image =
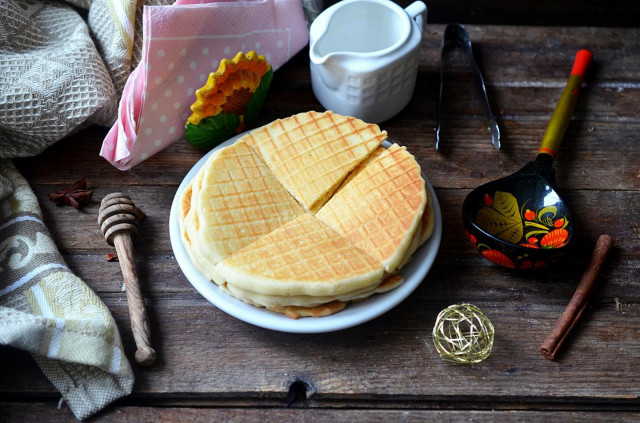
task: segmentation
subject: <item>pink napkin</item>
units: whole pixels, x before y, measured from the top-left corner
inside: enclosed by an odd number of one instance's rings
[[[220,61],[225,58],[231,60],[238,51],[248,52],[252,50],[265,57],[275,71],[308,43],[308,32],[300,0],[248,0],[240,1],[218,0],[178,0],[172,6],[145,6],[143,12],[143,42],[141,63],[134,69],[125,85],[118,112],[118,119],[105,138],[100,154],[120,170],[127,170],[183,137],[185,121],[191,113],[190,106],[196,100],[195,91],[206,83],[209,73],[217,71]]]

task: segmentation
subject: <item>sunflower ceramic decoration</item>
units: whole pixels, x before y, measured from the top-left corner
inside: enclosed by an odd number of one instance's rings
[[[272,78],[273,72],[265,57],[250,50],[246,55],[242,52],[237,53],[233,60],[223,59],[217,71],[210,74],[205,85],[196,91],[196,102],[191,105],[192,115],[186,120],[185,137],[189,143],[202,150],[209,150],[222,142],[252,126],[255,122],[266,97]]]

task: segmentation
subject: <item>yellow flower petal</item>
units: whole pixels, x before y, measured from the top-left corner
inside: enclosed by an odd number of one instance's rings
[[[218,70],[209,74],[208,80],[204,86],[196,90],[196,101],[191,106],[192,113],[187,122],[193,124],[197,124],[204,118],[218,114],[224,111],[240,114],[242,119],[242,113],[237,113],[244,110],[252,95],[260,84],[261,79],[271,68],[265,57],[250,50],[246,55],[242,52],[237,53],[233,60],[223,59],[220,64]]]

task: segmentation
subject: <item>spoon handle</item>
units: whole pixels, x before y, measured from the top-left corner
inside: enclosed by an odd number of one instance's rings
[[[554,160],[562,141],[575,107],[579,92],[587,70],[592,60],[592,55],[590,51],[584,49],[577,52],[572,71],[561,96],[552,115],[538,150],[538,155],[544,154],[549,156]]]

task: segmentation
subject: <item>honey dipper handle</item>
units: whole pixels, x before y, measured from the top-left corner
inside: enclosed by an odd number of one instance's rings
[[[113,241],[118,255],[119,261],[125,284],[130,317],[133,334],[137,349],[135,355],[135,359],[138,364],[142,366],[151,366],[155,361],[156,357],[156,353],[154,349],[150,347],[150,327],[144,302],[141,292],[135,264],[133,257],[133,246],[131,235],[126,232],[120,232],[115,235]]]

